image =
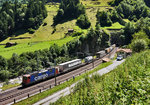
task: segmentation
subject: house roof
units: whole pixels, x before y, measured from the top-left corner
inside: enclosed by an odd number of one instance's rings
[[[105,50],[101,51],[100,51],[95,54],[104,54],[105,52]]]
[[[111,60],[108,58],[103,58],[102,60],[106,62],[109,62]]]
[[[121,52],[132,53],[132,50],[130,49],[118,49],[117,52]]]
[[[68,29],[69,33],[71,30],[71,32],[75,30],[73,29]]]
[[[8,42],[5,44],[16,44],[13,42]]]

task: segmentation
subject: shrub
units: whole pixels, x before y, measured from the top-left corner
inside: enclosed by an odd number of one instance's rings
[[[1,72],[0,70],[0,80],[3,81],[7,80],[9,78],[10,72],[6,70],[2,70]]]
[[[85,29],[89,28],[91,24],[87,16],[85,15],[80,15],[79,18],[78,18],[76,23],[80,28]]]
[[[110,16],[107,12],[103,11],[101,13],[98,9],[96,16],[98,24],[99,22],[102,27],[107,26],[111,26],[112,24],[112,20],[111,22]]]
[[[47,25],[46,21],[43,25],[44,26],[46,26]]]
[[[36,31],[34,29],[30,28],[29,27],[28,31],[31,35],[32,34]]]
[[[143,39],[139,39],[135,40],[135,41],[131,43],[132,50],[135,52],[139,52],[145,50],[148,46],[145,40]]]
[[[72,34],[73,37],[82,35],[84,32],[80,31],[81,32],[76,32]]]

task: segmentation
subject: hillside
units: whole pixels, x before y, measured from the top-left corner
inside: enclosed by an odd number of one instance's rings
[[[18,45],[10,47],[11,48],[5,48],[5,46],[3,45],[1,45],[1,51],[0,55],[5,56],[3,57],[9,58],[11,57],[13,53],[21,54],[21,53],[30,51],[34,51],[39,49],[49,48],[50,46],[50,45],[46,47],[46,45],[44,48],[42,47],[43,43],[51,43],[57,41],[59,42],[59,38],[60,39],[64,38],[65,34],[66,32],[67,34],[68,29],[73,29],[76,31],[81,31],[81,30],[86,34],[88,29],[85,29],[83,30],[76,25],[76,19],[70,20],[66,22],[59,24],[56,26],[56,30],[53,34],[51,33],[55,30],[54,29],[51,25],[53,24],[53,16],[55,16],[57,12],[59,5],[59,3],[48,3],[46,6],[47,12],[48,10],[48,15],[46,19],[44,20],[42,25],[41,25],[38,30],[36,30],[34,34],[30,34],[24,30],[19,30],[12,35],[12,37],[10,37],[1,42],[0,43],[0,44],[4,44],[8,42],[17,42],[18,44]],[[88,1],[81,1],[84,3],[86,7],[86,12],[88,17],[91,22],[91,27],[95,27],[96,22],[96,18],[95,16],[98,9],[99,7],[102,11],[103,10],[110,8],[112,8],[106,3],[112,0],[108,0],[104,2],[101,0],[98,1],[103,3],[98,4],[98,6],[95,2],[97,1],[86,0]],[[119,28],[123,26],[118,23],[116,23],[109,28]],[[32,46],[28,45],[28,43],[33,43],[33,45],[38,44],[36,49],[34,50],[34,48],[32,49]],[[48,23],[47,24],[46,26],[43,26],[44,23]],[[102,6],[107,6],[105,5],[109,6],[108,8]],[[52,42],[48,42],[51,41],[53,41]],[[91,6],[89,5],[92,4]],[[56,40],[54,41],[51,40]],[[27,49],[30,48],[29,50]],[[70,41],[69,39],[68,41]],[[30,50],[31,48],[32,50]],[[20,47],[21,46],[23,47]]]
[[[122,104],[141,104],[148,105],[150,102],[150,96],[149,91],[150,93],[150,87],[149,83],[150,79],[150,68],[149,70],[150,64],[150,50],[137,54],[134,54],[133,56],[129,58],[121,65],[116,69],[108,74],[107,74],[103,76],[96,75],[91,78],[86,77],[84,81],[85,82],[78,83],[75,88],[73,93],[65,97],[63,97],[56,102],[51,105],[68,105],[73,104],[77,105],[78,104],[91,105],[106,104],[104,105],[117,104],[115,105]]]

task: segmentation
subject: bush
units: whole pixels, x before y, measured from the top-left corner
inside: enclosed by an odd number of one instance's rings
[[[30,28],[29,27],[28,31],[31,35],[32,34],[36,31],[34,29]]]
[[[10,72],[6,70],[2,70],[1,72],[0,70],[0,80],[3,81],[7,80],[9,78]]]
[[[98,9],[96,16],[98,24],[99,22],[102,27],[107,26],[111,26],[112,24],[112,22],[110,16],[107,12],[103,11],[101,13]]]
[[[80,15],[79,18],[78,18],[76,23],[80,28],[85,29],[89,28],[91,24],[90,21],[89,21],[87,16],[85,15]]]
[[[139,52],[145,50],[148,46],[145,40],[143,39],[139,39],[135,40],[135,41],[131,43],[131,45],[133,52]]]
[[[44,26],[46,26],[47,25],[46,21],[43,25]]]
[[[84,32],[80,31],[81,32],[76,32],[72,34],[73,37],[82,35]]]

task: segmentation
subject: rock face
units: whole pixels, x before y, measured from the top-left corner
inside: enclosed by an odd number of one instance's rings
[[[8,84],[21,84],[22,82],[22,76],[19,76],[19,77],[12,79],[9,80]],[[1,84],[0,82],[0,88],[4,86],[3,85],[6,83],[4,82],[2,82]],[[1,92],[3,90],[1,89],[0,89]]]

